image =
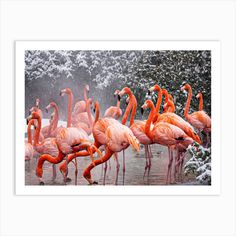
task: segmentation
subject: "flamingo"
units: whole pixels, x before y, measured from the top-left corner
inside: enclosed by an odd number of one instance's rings
[[[83,100],[76,102],[75,106],[74,107],[73,113],[76,114],[84,112],[86,112],[86,106],[87,96],[87,92],[88,94],[90,90],[89,89],[89,85],[86,84],[84,88],[84,100]]]
[[[120,100],[117,100],[117,104],[116,106],[112,106],[107,109],[104,114],[104,117],[111,117],[117,120],[121,117],[119,116],[122,116],[122,110],[120,108]],[[114,96],[119,95],[117,94],[121,91],[117,90],[116,90],[114,94]]]
[[[192,126],[182,118],[174,113],[170,112],[162,113],[164,114],[159,114],[160,103],[157,103],[155,111],[155,115],[153,120],[154,124],[156,122],[166,122],[176,126],[183,130],[187,135],[200,144],[201,144],[201,141],[199,137],[195,132]],[[159,90],[160,92],[160,89],[158,85],[155,85],[149,89],[149,93],[155,90],[155,91]],[[170,101],[169,104],[167,101],[167,104],[171,105],[174,103]],[[173,107],[172,108],[173,110]]]
[[[181,91],[187,90],[188,92],[188,96],[184,112],[184,115],[187,121],[199,131],[199,135],[203,130],[207,135],[207,143],[208,145],[209,135],[211,132],[211,119],[206,112],[202,110],[191,113],[193,114],[188,114],[189,109],[191,101],[192,95],[192,89],[190,85],[189,84],[185,84],[181,89]]]
[[[28,122],[33,119],[36,119],[38,123],[36,130],[36,142],[34,147],[36,151],[42,154],[39,159],[37,164],[36,171],[36,175],[38,176],[40,184],[44,184],[42,179],[43,169],[43,165],[46,160],[51,163],[56,164],[60,163],[68,154],[75,152],[74,149],[77,145],[85,143],[87,144],[86,148],[91,148],[92,144],[88,145],[89,141],[86,132],[80,129],[74,127],[66,128],[61,129],[56,138],[49,138],[45,139],[42,143],[39,143],[39,134],[41,127],[41,118],[37,112],[33,112],[28,118]],[[53,165],[53,181],[56,177],[55,165]]]
[[[172,146],[175,145],[185,142],[189,142],[191,143],[194,141],[189,137],[187,136],[183,130],[176,126],[165,122],[157,122],[155,123],[153,128],[151,130],[151,124],[155,114],[155,108],[153,102],[150,100],[146,100],[141,109],[145,109],[149,107],[151,110],[147,121],[145,127],[145,132],[150,139],[151,139],[153,143],[157,143],[168,147],[169,153],[169,162],[168,166],[166,182],[168,183],[169,178],[171,182],[171,169],[173,158],[171,151],[170,151]]]
[[[48,131],[48,137],[56,137],[56,136],[59,131],[63,126],[58,127],[59,115],[59,109],[56,103],[54,102],[50,102],[46,108],[46,112],[48,113],[49,109],[53,108],[54,110],[52,114],[52,121],[50,125],[51,126]],[[46,128],[48,126],[44,127],[43,126],[42,130]]]
[[[83,128],[87,133],[89,136],[91,133],[92,129],[92,125],[94,121],[94,119],[92,115],[91,116],[90,106],[92,102],[92,100],[90,99],[86,99],[86,112],[79,113],[75,114],[75,112],[72,117],[72,106],[74,98],[73,94],[70,88],[66,88],[60,91],[60,96],[64,96],[66,93],[68,96],[68,106],[67,127],[71,127],[71,126]]]
[[[120,98],[121,97],[125,94],[128,94],[128,98],[126,99],[126,103],[128,100],[128,108],[130,103],[132,107],[132,110],[130,118],[130,128],[135,136],[139,141],[140,143],[144,145],[145,151],[146,163],[144,175],[145,176],[146,171],[148,168],[148,177],[149,175],[149,174],[151,166],[151,153],[150,146],[148,145],[152,144],[152,142],[150,138],[146,135],[145,130],[145,125],[146,121],[136,120],[134,123],[134,118],[136,113],[137,107],[137,101],[135,97],[130,88],[126,87],[122,89],[122,90],[119,94]],[[124,123],[127,123],[125,122],[127,121],[123,120]]]
[[[90,183],[88,184],[97,184],[97,182],[92,180],[91,174],[91,170],[96,166],[105,162],[110,159],[110,158],[114,153],[119,152],[126,149],[127,148],[131,145],[135,150],[139,151],[140,147],[139,142],[128,127],[122,124],[118,121],[113,118],[107,117],[103,118],[101,118],[97,120],[94,121],[96,121],[93,128],[93,135],[95,140],[94,144],[97,148],[103,145],[106,147],[105,155],[102,157],[96,160],[88,166],[85,170],[83,174],[84,178]]]
[[[27,133],[27,138],[29,139],[25,140],[25,161],[30,161],[33,157],[34,153],[34,149],[32,143],[32,137],[31,130],[31,126],[34,125],[34,120],[30,120],[32,121],[28,122]]]

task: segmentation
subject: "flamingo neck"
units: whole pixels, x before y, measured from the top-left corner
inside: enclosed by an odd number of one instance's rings
[[[34,120],[31,120],[28,122],[27,131],[28,143],[32,144],[32,136],[31,127],[34,123]]]
[[[156,91],[158,92],[158,97],[156,106],[155,111],[156,116],[157,114],[157,118],[159,116],[159,112],[162,100],[162,91],[159,87]]]
[[[130,128],[134,123],[134,119],[136,114],[137,108],[137,101],[135,96],[133,94],[130,98],[130,102],[132,99],[132,108],[130,120]]]
[[[41,128],[41,118],[40,115],[37,119],[37,124],[38,122],[37,127],[35,132],[34,141],[34,145],[38,145],[39,144],[39,140]]]
[[[152,139],[152,136],[150,128],[155,112],[155,108],[153,103],[149,103],[151,104],[149,106],[151,110],[145,125],[145,132],[150,139]]]
[[[121,101],[117,100],[117,108],[120,108],[120,102]]]
[[[128,119],[128,117],[132,109],[132,95],[129,91],[129,93],[127,93],[130,98],[129,103],[126,109],[121,122],[124,126],[125,125]]]
[[[92,117],[90,107],[90,102],[88,99],[86,102],[86,110],[88,115],[88,119],[89,121],[90,127],[93,127]]]
[[[167,91],[165,91],[163,92],[164,98],[164,103],[166,104],[168,101],[168,95]],[[167,112],[167,107],[165,107],[163,111],[163,113]]]
[[[86,103],[88,99],[87,94],[87,90],[85,86],[84,91],[84,99]]]
[[[58,125],[59,115],[59,110],[57,105],[55,103],[53,106],[54,110],[54,114],[53,125],[52,129],[55,130],[56,129]]]
[[[173,113],[175,112],[175,107],[173,102],[169,100],[168,103],[167,111]]]
[[[192,90],[190,86],[188,89],[188,96],[185,108],[184,113],[184,115],[187,119],[188,115],[189,109],[191,101],[192,95]]]
[[[71,127],[72,125],[72,109],[73,99],[73,95],[71,91],[69,92],[68,93],[68,112],[67,123],[67,127]]]
[[[203,109],[203,99],[202,95],[200,95],[199,100],[199,111],[202,111]]]

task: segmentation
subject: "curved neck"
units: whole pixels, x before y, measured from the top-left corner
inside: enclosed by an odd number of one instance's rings
[[[84,91],[84,99],[86,103],[88,99],[87,94],[87,90],[85,86]]]
[[[98,121],[100,113],[100,107],[98,101],[96,104],[96,111],[94,124]]]
[[[68,93],[68,112],[67,123],[67,127],[71,127],[72,125],[72,109],[73,99],[73,95],[71,91],[69,92]]]
[[[152,139],[151,131],[150,128],[155,112],[155,108],[153,103],[151,103],[150,106],[149,106],[151,110],[145,125],[145,132],[147,136],[151,139]]]
[[[90,127],[93,127],[92,117],[90,107],[90,102],[88,99],[86,102],[86,110],[88,115],[88,119],[89,121]]]
[[[199,98],[199,111],[202,111],[203,109],[203,100],[202,93]]]
[[[175,107],[173,101],[168,100],[170,101],[168,101],[167,111],[173,113],[175,112]]]
[[[59,110],[57,105],[55,104],[53,104],[54,111],[54,115],[53,122],[52,130],[55,130],[56,129],[58,125],[59,115]]]
[[[28,122],[27,131],[28,143],[32,144],[32,139],[31,126],[34,125],[34,120],[33,119]]]
[[[127,106],[121,122],[124,126],[125,125],[128,119],[128,117],[132,109],[132,97],[131,99],[132,94],[128,93],[130,94],[128,94],[130,98],[128,106]]]
[[[131,96],[130,97],[130,102],[132,99],[132,110],[130,120],[130,128],[134,123],[134,119],[136,114],[137,108],[137,101],[135,96],[133,95]]]
[[[159,112],[162,100],[162,93],[161,89],[158,89],[157,91],[158,93],[158,97],[156,106],[155,111],[156,116],[157,114],[157,118],[159,116]]]
[[[165,105],[168,101],[168,95],[167,91],[162,91],[162,92],[164,96],[164,103]],[[163,111],[163,113],[167,112],[167,107],[165,107]]]
[[[189,88],[188,89],[188,96],[185,108],[184,112],[184,116],[187,117],[188,115],[188,113],[191,101],[192,95],[192,91],[191,87]]]
[[[121,101],[117,100],[117,108],[120,108],[120,102]]]
[[[39,144],[39,140],[41,128],[41,118],[40,115],[37,119],[37,124],[38,122],[37,127],[35,132],[34,141],[34,145],[38,145]]]

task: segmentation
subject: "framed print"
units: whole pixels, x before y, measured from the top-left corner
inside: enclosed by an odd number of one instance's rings
[[[1,0],[0,5],[0,203],[0,236],[80,236],[125,236],[177,236],[236,236],[236,164],[235,154],[236,127],[235,94],[236,84],[236,44],[235,1],[216,0],[206,1],[112,0],[55,0],[51,1]],[[205,127],[200,127],[195,117],[202,113],[207,115]]]
[[[39,41],[20,41],[15,43],[16,55],[16,100],[17,104],[16,135],[16,152],[25,158],[16,158],[16,194],[109,194],[184,194],[220,194],[220,139],[216,134],[220,132],[220,108],[219,103],[220,95],[220,43],[216,41],[201,42],[129,41],[67,41],[63,42]],[[149,110],[142,116],[139,110],[146,105],[147,100],[160,109],[158,120],[154,121]],[[44,107],[51,112],[51,115],[45,112]],[[121,96],[126,96],[126,105]],[[151,124],[147,133],[147,123]],[[66,132],[79,132],[77,135]],[[105,160],[108,151],[110,156]],[[156,109],[152,114],[158,114]],[[87,186],[96,183],[97,186]],[[94,106],[95,114],[91,111]],[[152,131],[153,124],[157,125]],[[214,157],[211,161],[211,152]],[[203,102],[205,111],[202,110]]]

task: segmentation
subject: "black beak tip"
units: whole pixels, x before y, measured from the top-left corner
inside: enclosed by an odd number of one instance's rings
[[[29,122],[27,118],[26,121],[27,126]]]
[[[29,116],[31,113],[31,111],[29,111]]]
[[[62,96],[62,92],[60,91],[59,95]]]
[[[141,107],[141,115],[143,115],[144,111],[143,107],[142,109]]]
[[[120,102],[121,99],[120,95],[118,95],[118,99]]]
[[[148,91],[148,95],[151,95],[151,93],[149,89]]]
[[[47,108],[45,109],[46,113],[48,113],[48,109]]]
[[[95,113],[95,108],[93,108],[93,112]]]

